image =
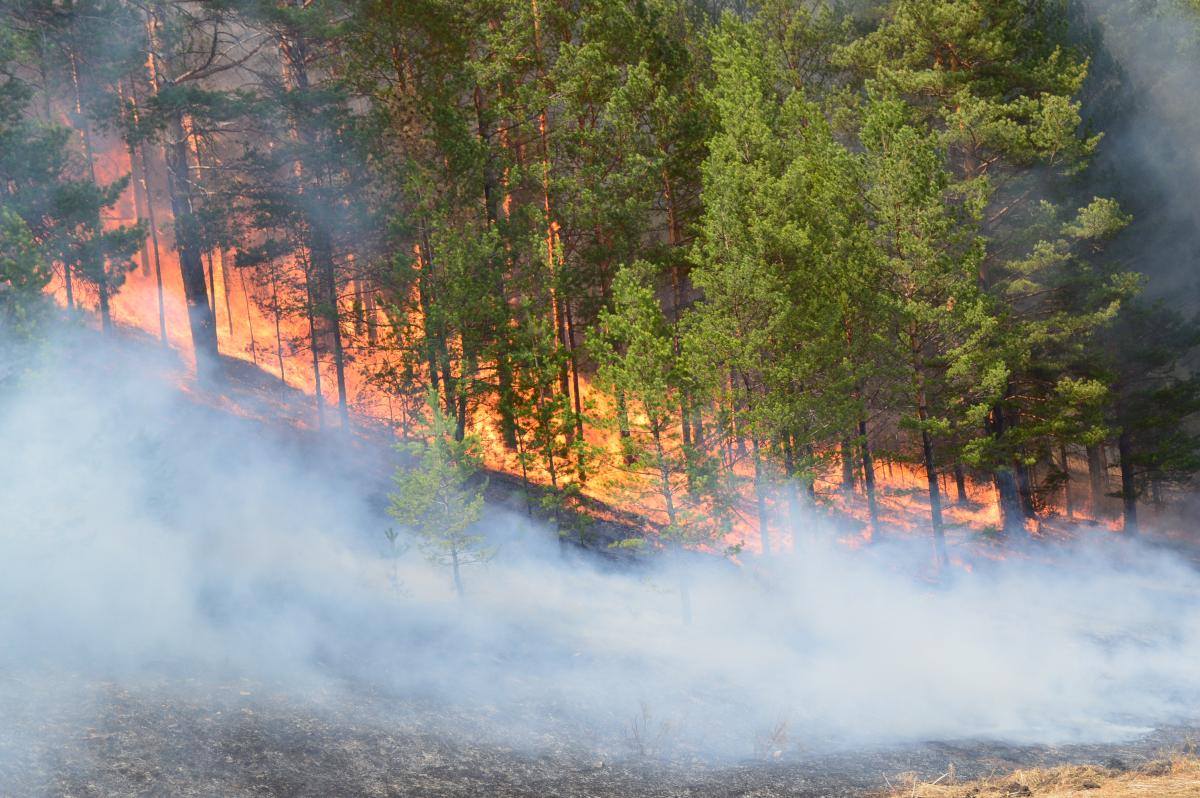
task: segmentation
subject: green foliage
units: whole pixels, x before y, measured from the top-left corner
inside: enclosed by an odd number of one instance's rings
[[[1007,500],[1033,465],[1052,465],[1067,447],[1123,441],[1142,486],[1183,481],[1197,468],[1191,319],[1139,298],[1148,282],[1129,257],[1157,218],[1153,187],[1094,167],[1104,124],[1133,125],[1153,86],[1124,73],[1114,54],[1162,24],[1185,0],[1147,1],[1147,19],[1100,38],[1089,20],[1137,15],[1110,5],[1088,11],[1060,2],[921,0],[736,4],[667,0],[552,2],[533,0],[228,0],[196,4],[34,0],[4,5],[0,35],[0,299],[9,328],[30,330],[51,271],[89,283],[102,297],[117,292],[145,230],[109,222],[128,180],[102,185],[91,175],[92,147],[117,133],[146,156],[168,197],[190,306],[210,310],[202,254],[232,248],[255,301],[320,365],[332,353],[347,421],[346,368],[361,365],[405,437],[429,424],[433,438],[412,451],[422,466],[398,482],[395,507],[441,560],[473,559],[480,543],[461,522],[475,511],[473,429],[491,415],[505,462],[548,490],[529,490],[565,537],[592,481],[619,474],[624,501],[668,508],[659,540],[680,547],[730,533],[752,490],[764,538],[780,512],[770,483],[783,481],[796,499],[845,442],[861,464],[882,441],[900,459],[927,463],[932,488],[943,471],[964,463],[991,477]],[[608,463],[595,431],[610,432],[623,447]],[[1171,52],[1195,54],[1195,38],[1181,31]],[[455,524],[430,519],[454,506]],[[283,373],[283,332],[274,343]],[[1145,261],[1177,257],[1158,248]],[[1195,125],[1175,122],[1185,141]]]
[[[596,354],[601,364],[600,377],[607,388],[624,399],[627,422],[621,438],[624,471],[633,473],[646,485],[625,486],[626,491],[644,490],[661,501],[668,523],[656,532],[660,540],[670,545],[693,545],[712,541],[718,530],[702,510],[697,477],[704,464],[678,440],[674,432],[678,411],[689,383],[685,364],[677,353],[675,337],[655,294],[656,270],[652,264],[641,260],[623,268],[614,280],[612,309],[602,312]]]
[[[34,241],[27,225],[21,217],[8,208],[0,207],[0,333],[8,340],[27,338],[34,333],[47,304],[43,290],[52,277],[49,267]]]
[[[414,458],[413,466],[400,466],[393,476],[394,490],[389,496],[389,513],[396,521],[412,530],[425,554],[433,562],[451,567],[455,590],[460,597],[465,594],[460,571],[462,566],[487,560],[493,553],[475,527],[483,514],[483,488],[477,476],[480,464],[475,440],[469,437],[459,440],[455,438],[452,424],[439,408],[437,396],[431,395],[427,399],[431,420],[429,440],[398,445],[398,449]]]

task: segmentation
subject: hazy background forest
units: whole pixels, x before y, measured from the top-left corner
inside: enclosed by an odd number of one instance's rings
[[[94,685],[171,678],[195,675],[270,683],[287,695],[343,707],[359,684],[453,708],[409,723],[536,749],[585,730],[601,746],[730,754],[980,735],[1026,742],[1124,739],[1168,722],[1193,723],[1200,644],[1194,478],[1199,469],[1200,225],[1200,8],[1194,0],[760,0],[0,0],[0,597],[11,610],[0,619],[0,704],[20,732],[0,730],[0,784],[53,793],[34,774],[94,765],[45,765],[75,732],[31,727],[40,716],[83,727],[106,712]]]
[[[290,387],[319,397],[304,424],[333,427],[391,426],[405,440],[431,431],[430,393],[452,439],[473,439],[484,464],[537,485],[543,513],[579,508],[588,496],[647,517],[663,541],[788,547],[793,524],[808,507],[835,507],[861,520],[864,539],[884,537],[888,524],[930,529],[941,560],[947,526],[1023,538],[1049,517],[1086,518],[1137,532],[1139,509],[1162,511],[1200,464],[1190,419],[1200,405],[1194,373],[1196,219],[1195,8],[1176,2],[721,3],[680,0],[625,2],[4,2],[4,317],[7,336],[42,334],[48,298],[80,322],[157,334],[206,380],[221,381],[221,358],[249,361]]]

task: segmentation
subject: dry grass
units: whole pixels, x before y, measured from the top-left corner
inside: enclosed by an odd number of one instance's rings
[[[884,794],[890,798],[1065,798],[1079,796],[1095,798],[1171,798],[1200,797],[1200,758],[1190,755],[1152,761],[1135,769],[1124,771],[1095,766],[1066,766],[1049,769],[1020,770],[1004,775],[969,782],[955,783],[953,771],[932,782],[917,782],[914,778]]]

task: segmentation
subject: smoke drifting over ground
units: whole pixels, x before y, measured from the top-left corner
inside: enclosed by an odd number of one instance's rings
[[[745,757],[767,730],[786,722],[792,744],[811,749],[932,739],[984,737],[1026,742],[1118,739],[1164,722],[1194,718],[1200,680],[1200,576],[1190,565],[1149,547],[1096,541],[1046,566],[1020,557],[936,586],[913,577],[925,565],[926,545],[849,552],[800,530],[795,553],[741,566],[698,555],[689,566],[696,621],[681,623],[676,575],[655,564],[620,568],[585,554],[562,554],[547,532],[499,509],[485,514],[489,531],[501,543],[494,561],[466,572],[468,598],[457,602],[447,573],[426,564],[414,546],[393,562],[387,552],[377,475],[322,467],[323,452],[284,432],[198,406],[135,361],[146,353],[82,352],[74,342],[69,357],[96,363],[86,369],[51,364],[28,376],[0,402],[0,578],[0,696],[11,722],[31,712],[26,686],[33,682],[64,685],[50,701],[73,702],[66,683],[196,678],[189,689],[239,678],[257,680],[305,700],[363,690],[428,701],[469,722],[445,731],[535,748],[550,734],[613,752],[642,732],[714,757]]]

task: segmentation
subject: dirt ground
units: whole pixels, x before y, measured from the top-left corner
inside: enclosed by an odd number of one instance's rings
[[[887,795],[889,788],[906,784],[904,795],[931,798],[1014,795],[1063,796],[1070,785],[1093,779],[1109,792],[1089,792],[1098,798],[1133,795],[1195,795],[1200,772],[1194,764],[1176,767],[1177,792],[1131,792],[1149,781],[1165,756],[1185,750],[1191,731],[1167,728],[1125,745],[1047,747],[1007,745],[982,741],[935,743],[865,750],[812,750],[801,740],[768,740],[757,758],[720,762],[630,736],[621,743],[588,738],[588,730],[536,736],[514,730],[509,740],[467,709],[450,710],[416,701],[368,695],[314,695],[304,700],[272,694],[264,686],[241,682],[216,686],[187,679],[132,688],[114,684],[70,684],[56,678],[53,694],[0,676],[4,714],[0,727],[0,796],[429,796],[664,798],[678,796],[802,798]],[[1020,770],[1066,763],[1098,765],[1034,777]],[[988,779],[970,787],[961,783],[972,777]],[[943,777],[931,787],[912,786]],[[946,785],[951,771],[956,785]]]

